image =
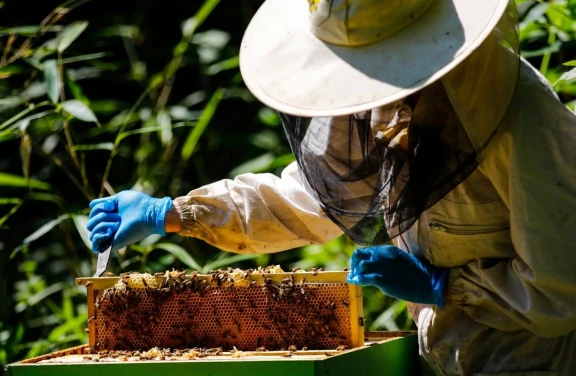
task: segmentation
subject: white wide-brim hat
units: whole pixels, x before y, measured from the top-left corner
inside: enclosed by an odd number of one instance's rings
[[[250,22],[243,39],[240,54],[240,67],[243,78],[250,91],[264,104],[280,112],[305,117],[346,115],[376,108],[408,96],[439,79],[461,62],[483,43],[500,20],[508,5],[507,0],[266,0]]]

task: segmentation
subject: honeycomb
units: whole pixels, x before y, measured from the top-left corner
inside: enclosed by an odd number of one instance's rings
[[[155,348],[221,348],[225,351],[285,350],[290,347],[314,349],[334,349],[340,346],[352,347],[352,332],[350,314],[350,291],[347,283],[295,282],[294,273],[277,284],[260,270],[261,280],[252,279],[249,272],[237,270],[214,271],[210,276],[191,275],[186,277],[185,272],[167,272],[163,274],[124,274],[114,287],[98,291],[94,307],[95,349],[118,350],[141,350]],[[266,273],[283,271],[267,269]]]

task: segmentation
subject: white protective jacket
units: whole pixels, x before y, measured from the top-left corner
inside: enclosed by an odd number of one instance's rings
[[[418,327],[421,356],[434,374],[448,375],[576,375],[576,118],[557,98],[544,78],[523,61],[518,85],[510,108],[497,135],[489,145],[477,170],[456,188],[423,214],[412,228],[394,241],[398,246],[441,267],[451,267],[446,305],[442,309],[426,305],[409,305]],[[181,211],[182,235],[196,237],[224,250],[239,253],[270,253],[305,245],[324,243],[342,234],[341,230],[329,220],[302,184],[297,166],[294,162],[284,170],[280,178],[270,174],[244,174],[233,180],[224,180],[199,188],[176,200]]]

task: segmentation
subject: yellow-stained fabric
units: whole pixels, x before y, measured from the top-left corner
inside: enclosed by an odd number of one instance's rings
[[[319,39],[328,43],[344,46],[364,46],[385,39],[413,23],[417,19],[430,7],[434,0],[388,0],[384,2],[380,0],[358,0],[354,1],[344,0],[309,0],[310,20],[311,32]]]

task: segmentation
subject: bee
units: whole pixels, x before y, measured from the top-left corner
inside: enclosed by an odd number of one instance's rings
[[[243,275],[245,279],[249,277],[253,273],[253,269],[249,269],[245,271],[244,271]]]
[[[342,270],[344,271],[348,271],[351,269],[348,267],[346,267]]]
[[[219,319],[220,318],[215,318],[215,321],[217,325],[221,328],[222,328],[222,325]]]
[[[295,267],[290,270],[293,272],[293,273],[298,271],[302,269],[298,267]]]
[[[86,283],[86,287],[87,287],[93,284],[93,282],[89,281]]]
[[[285,357],[288,358],[292,356],[293,354],[289,352],[288,353],[282,354],[281,357]]]
[[[106,276],[109,277],[113,277],[114,275],[114,274],[110,272],[106,272]]]
[[[302,351],[307,351],[308,349],[305,345],[302,349]]]
[[[93,319],[94,321],[96,317],[94,316],[93,316],[89,318],[87,322],[89,323],[93,321]]]
[[[344,351],[347,347],[345,345],[341,345],[337,347],[336,350],[337,351]]]
[[[236,326],[239,333],[241,333],[241,326],[237,319],[238,318],[233,318],[233,321]]]
[[[292,352],[296,352],[297,350],[296,346],[292,345],[291,344],[288,348],[288,351]]]
[[[231,330],[229,329],[225,329],[223,333],[223,338],[227,338],[230,334],[231,336]]]
[[[156,278],[160,278],[164,277],[164,273],[158,272],[159,273],[155,273],[154,276]]]
[[[259,347],[255,350],[258,352],[262,352],[266,351],[266,348],[263,346]]]
[[[347,307],[349,307],[349,304],[347,300],[343,299],[340,301]]]
[[[362,326],[363,328],[364,324],[364,319],[363,317],[359,317],[359,326]]]
[[[89,328],[85,328],[84,331],[84,332],[89,333],[90,329],[89,331]]]

